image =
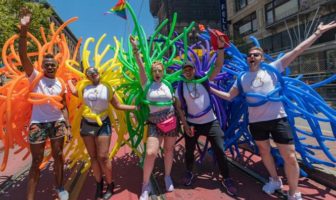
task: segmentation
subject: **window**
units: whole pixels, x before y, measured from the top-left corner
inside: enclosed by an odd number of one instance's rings
[[[272,35],[273,51],[276,52],[281,51],[282,49],[282,37],[281,33],[277,33],[279,34]]]
[[[257,31],[257,24],[256,13],[254,12],[241,20],[234,24],[234,30],[235,34],[237,34],[241,36],[244,36],[252,33]]]
[[[266,22],[268,25],[285,18],[291,15],[296,13],[299,9],[299,5],[298,0],[275,0],[265,5],[265,14]]]
[[[327,70],[336,70],[336,50],[333,49],[331,50],[326,51],[326,66]]]
[[[247,6],[248,2],[247,0],[235,0],[236,11],[238,11],[242,9]]]
[[[291,42],[291,38],[289,36],[287,31],[283,31],[282,33],[281,31],[282,37],[282,44],[281,49],[282,51],[288,49],[290,49],[292,44]]]
[[[254,1],[256,0],[235,0],[235,5],[236,11],[238,11],[246,7],[246,6],[250,4]]]

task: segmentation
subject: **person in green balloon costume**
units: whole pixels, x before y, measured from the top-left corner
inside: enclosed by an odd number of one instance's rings
[[[148,131],[148,135],[146,143],[146,150],[143,171],[143,179],[142,192],[139,200],[147,200],[151,191],[150,178],[154,165],[155,159],[159,151],[160,146],[163,140],[164,144],[164,179],[167,193],[174,190],[174,186],[170,175],[173,162],[173,156],[175,143],[179,133],[178,131],[177,120],[175,110],[173,105],[168,103],[165,105],[160,105],[157,103],[168,102],[173,102],[174,93],[171,88],[162,81],[164,74],[164,66],[162,62],[158,61],[153,61],[151,67],[151,77],[146,77],[145,68],[140,55],[135,38],[130,35],[130,40],[135,57],[139,68],[141,84],[145,91],[144,95],[149,104]],[[153,80],[147,88],[145,85],[149,83],[151,79]]]

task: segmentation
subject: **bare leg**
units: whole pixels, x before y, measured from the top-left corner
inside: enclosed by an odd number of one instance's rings
[[[32,157],[32,164],[29,172],[28,181],[27,196],[27,200],[34,200],[35,198],[36,187],[38,183],[40,175],[40,171],[39,167],[43,159],[44,152],[45,142],[38,144],[30,144],[30,149]]]
[[[159,150],[160,144],[162,140],[162,136],[161,138],[153,137],[148,137],[146,145],[146,155],[144,163],[143,174],[143,185],[147,185],[149,182],[150,176],[152,172],[154,166],[154,162],[156,157]]]
[[[285,171],[289,186],[289,195],[294,195],[297,190],[299,177],[299,166],[296,157],[295,152],[295,148],[293,144],[278,144],[279,143],[276,144],[279,149],[280,153],[284,160],[284,165]]]
[[[56,185],[57,189],[58,189],[64,186],[64,181],[63,183],[64,176],[63,178],[64,166],[63,151],[64,137],[60,138],[51,140],[52,154],[52,156],[54,160],[54,172],[56,183]]]
[[[90,157],[91,165],[92,171],[93,169],[93,174],[95,178],[96,182],[100,182],[102,179],[102,174],[97,157],[96,145],[95,141],[95,137],[93,136],[85,136],[81,138],[83,139],[83,140],[87,150]]]
[[[171,171],[173,162],[174,152],[175,143],[176,141],[176,137],[164,137],[164,158],[165,172],[165,176],[170,176]]]
[[[111,162],[108,158],[109,146],[110,146],[111,136],[97,136],[99,137],[95,137],[96,143],[96,149],[98,157],[98,161],[100,168],[105,175],[107,183],[110,184],[112,183],[112,166]]]
[[[256,143],[258,147],[262,160],[265,166],[271,177],[275,180],[279,179],[277,173],[274,160],[272,155],[271,154],[270,150],[271,148],[270,144],[270,140],[265,140],[263,141],[256,141]]]

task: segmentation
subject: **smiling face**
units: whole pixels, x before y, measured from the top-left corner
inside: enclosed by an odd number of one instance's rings
[[[184,76],[187,80],[191,80],[194,79],[195,73],[195,68],[192,66],[184,66],[182,72]]]
[[[164,68],[162,63],[156,62],[157,63],[153,63],[152,66],[151,71],[153,79],[156,82],[161,82],[162,78],[164,74]]]
[[[250,71],[257,71],[259,69],[260,65],[261,62],[264,61],[263,50],[260,48],[251,48],[247,56],[247,60],[250,67]]]
[[[100,79],[99,73],[97,69],[93,67],[89,67],[86,71],[86,75],[89,80],[92,81],[93,84],[98,84]]]
[[[49,78],[55,78],[58,67],[58,63],[56,61],[53,57],[54,56],[47,56],[49,57],[44,57],[42,64],[42,68],[45,76]]]

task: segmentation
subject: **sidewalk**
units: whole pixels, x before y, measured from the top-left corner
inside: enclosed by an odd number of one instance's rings
[[[230,173],[232,177],[236,182],[239,192],[237,197],[233,198],[227,195],[221,186],[218,180],[219,176],[217,168],[214,164],[211,155],[206,155],[202,164],[195,164],[195,170],[197,176],[192,187],[184,187],[182,180],[185,172],[184,161],[184,144],[181,142],[176,145],[175,154],[175,158],[172,171],[172,175],[175,185],[175,191],[170,193],[165,192],[163,180],[163,160],[161,156],[157,158],[153,174],[155,186],[157,182],[158,189],[151,199],[184,200],[190,199],[197,200],[249,199],[268,200],[279,198],[276,196],[268,196],[261,191],[262,183],[256,179],[234,166],[230,164]],[[125,145],[120,150],[112,162],[113,168],[113,177],[116,184],[115,193],[110,200],[137,200],[140,194],[142,178],[142,170],[139,164],[139,158],[133,155],[130,149]],[[95,182],[91,173],[78,174],[76,168],[73,170],[66,170],[66,187],[71,193],[71,199],[82,200],[93,200],[95,191]],[[304,199],[312,200],[319,199],[336,199],[336,191],[328,188],[308,178],[300,178],[300,190],[303,194]],[[37,192],[37,199],[57,199],[53,187],[54,178],[52,172],[53,166],[52,161],[42,172],[40,181]],[[25,198],[25,193],[27,185],[27,172],[16,179],[13,185],[0,194],[0,200],[20,200]],[[237,161],[240,165],[260,174],[263,179],[267,178],[266,171],[259,157],[247,151],[241,150],[243,156],[241,160]],[[10,162],[9,168],[20,167],[23,161]],[[285,178],[283,183],[287,184]],[[282,170],[278,171],[282,174]]]

